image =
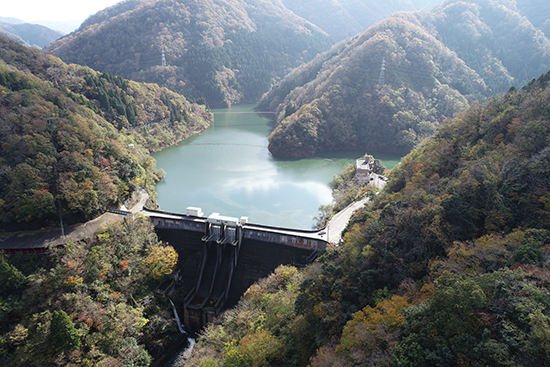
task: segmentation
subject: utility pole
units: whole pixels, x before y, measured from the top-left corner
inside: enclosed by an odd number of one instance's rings
[[[162,52],[162,67],[166,67],[167,66],[165,56],[165,52],[163,47]]]
[[[384,76],[385,78],[385,57],[383,57],[381,66],[379,79],[378,84],[379,86],[383,86],[385,83]]]
[[[59,214],[61,229],[62,239],[64,245],[66,241],[66,240],[64,228],[63,217],[62,213],[63,211],[61,203],[61,199],[58,197],[57,200],[59,210]],[[54,171],[56,178],[56,196],[57,196],[59,195],[57,185],[58,185],[57,181],[59,181],[59,176],[57,170],[57,163],[54,163],[53,168],[54,166]]]

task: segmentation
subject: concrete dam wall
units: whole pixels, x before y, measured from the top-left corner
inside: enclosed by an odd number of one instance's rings
[[[184,320],[188,329],[194,333],[209,322],[213,321],[222,310],[234,306],[247,289],[259,279],[268,276],[278,266],[282,264],[302,265],[312,260],[318,252],[326,246],[326,242],[315,237],[315,231],[301,231],[245,224],[234,227],[215,226],[199,218],[162,218],[150,216],[160,240],[167,242],[178,251],[179,257],[178,267],[183,278],[183,286],[187,297],[184,303]],[[227,240],[227,233],[231,234],[231,242]]]

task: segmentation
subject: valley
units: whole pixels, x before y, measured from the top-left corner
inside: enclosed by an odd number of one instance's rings
[[[0,325],[0,366],[152,366],[189,367],[268,366],[544,366],[550,357],[550,18],[547,2],[540,0],[279,1],[275,0],[113,0],[112,5],[90,16],[74,31],[55,40],[55,32],[38,28],[49,40],[27,42],[28,26],[17,26],[25,14],[3,14],[0,39],[0,242]],[[193,335],[193,350],[177,353],[187,337],[173,315],[176,311]],[[90,229],[43,241],[48,235],[68,227]],[[378,189],[361,177],[372,177],[386,184]],[[30,233],[42,240],[38,248],[25,240]],[[130,210],[139,200],[145,211]],[[340,235],[331,237],[329,223]]]

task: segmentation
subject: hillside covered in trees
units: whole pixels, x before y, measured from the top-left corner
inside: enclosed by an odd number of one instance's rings
[[[88,219],[104,211],[106,206],[120,206],[139,185],[154,192],[153,185],[161,174],[155,167],[155,161],[149,154],[206,128],[212,120],[212,115],[202,106],[190,103],[182,96],[153,84],[138,83],[95,71],[87,67],[66,64],[57,58],[23,46],[0,36],[0,199],[0,221],[4,230],[13,230],[43,226],[51,221],[58,223],[60,215],[70,222]]]
[[[200,336],[192,358],[185,366],[437,366],[541,366],[547,364],[550,356],[550,132],[550,76],[549,72],[519,91],[513,90],[484,104],[474,104],[405,157],[391,173],[388,184],[372,202],[352,218],[342,246],[327,249],[316,262],[300,270],[292,267],[282,267],[249,289],[235,308],[225,313],[219,322],[209,325]]]
[[[450,0],[428,12],[409,12],[397,13],[370,28],[350,41],[335,46],[331,50],[292,72],[261,99],[260,108],[276,110],[277,127],[270,137],[269,149],[276,156],[309,156],[324,150],[359,149],[395,152],[407,152],[428,136],[448,118],[465,109],[469,102],[505,91],[514,85],[522,85],[550,68],[550,42],[543,32],[521,14],[515,4],[506,0],[478,0],[460,1]],[[537,18],[533,20],[537,25],[542,22]]]
[[[393,13],[399,11],[412,11],[427,10],[442,2],[438,0],[372,0],[368,1],[356,0],[282,0],[283,4],[289,9],[299,16],[304,18],[318,26],[323,30],[330,35],[332,40],[336,42],[363,32],[372,25],[384,19]]]
[[[386,18],[396,11],[427,11],[436,5],[440,5],[444,1],[432,0],[392,0],[386,1],[336,0],[283,0],[283,4],[295,13],[318,26],[331,36],[334,41],[339,41],[363,32],[372,25]],[[550,37],[550,4],[544,0],[516,0],[506,2],[505,4],[526,18],[536,27],[545,33],[546,37]]]
[[[314,263],[301,269],[286,265],[248,289],[237,306],[201,331],[194,353],[184,366],[492,366],[543,366],[550,356],[550,73],[529,81],[533,76],[550,69],[547,23],[536,7],[543,11],[547,3],[499,0],[449,1],[427,13],[398,13],[295,70],[265,96],[260,107],[276,110],[278,126],[269,140],[274,154],[301,156],[328,149],[375,149],[409,153],[391,173],[386,187],[352,218],[341,246],[327,248]],[[137,186],[149,188],[162,176],[149,154],[205,128],[213,119],[208,109],[156,84],[138,82],[65,62],[0,37],[0,220],[4,229],[27,229],[59,221],[59,216],[75,221],[92,218],[108,206],[121,204]],[[148,220],[139,216],[108,225],[87,241],[72,243],[43,257],[0,257],[0,366],[149,366],[178,337],[167,300],[159,297],[145,307],[138,306],[172,270],[177,258],[174,249],[159,243]],[[153,76],[166,85],[220,105],[250,100],[292,66],[310,57],[328,41],[321,31],[267,1],[194,2],[198,13],[174,0],[153,1],[129,0],[92,16],[80,30],[55,46],[69,53],[82,48],[95,63],[118,57],[139,81]],[[169,66],[145,65],[153,56],[158,62],[163,46]],[[265,48],[257,58],[249,55],[255,41]],[[338,182],[339,195],[347,198],[348,182]],[[278,39],[282,19],[286,21],[287,36]],[[339,181],[353,178],[351,169]],[[126,47],[135,47],[128,59]],[[126,35],[137,38],[126,44]]]
[[[98,232],[94,238],[76,243],[69,243],[62,249],[53,249],[50,256],[28,256],[22,255],[6,258],[0,253],[0,366],[58,366],[62,365],[97,366],[123,366],[146,367],[165,353],[168,346],[180,338],[168,299],[158,296],[145,306],[138,306],[138,302],[149,296],[174,268],[177,261],[177,253],[173,248],[159,243],[151,225],[145,217],[136,217],[116,223],[112,223]]]
[[[205,98],[211,107],[229,106],[237,103],[256,101],[262,93],[266,91],[274,81],[282,77],[292,68],[312,59],[316,54],[330,48],[329,37],[317,27],[292,13],[279,2],[268,0],[230,0],[223,2],[208,0],[185,2],[173,0],[128,0],[106,9],[88,18],[77,31],[50,45],[46,50],[69,63],[77,63],[104,72],[108,72],[138,81],[154,82],[195,99]],[[167,67],[162,67],[162,53],[163,49]]]

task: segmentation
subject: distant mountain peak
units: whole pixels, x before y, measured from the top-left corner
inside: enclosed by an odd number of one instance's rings
[[[0,31],[12,39],[27,46],[33,46],[41,48],[53,42],[63,36],[62,32],[53,30],[45,26],[39,24],[21,23],[14,23],[0,22]]]
[[[179,1],[175,0],[128,0],[103,10],[89,17],[78,30],[49,46],[46,50],[67,62],[87,65],[97,70],[106,71],[135,80],[156,82],[196,99],[205,98],[211,106],[224,106],[257,100],[275,80],[282,78],[288,71],[305,61],[309,61],[319,52],[328,49],[330,42],[327,35],[318,27],[293,13],[277,1],[263,0],[228,0],[223,2],[212,0]],[[167,67],[162,68],[161,53],[164,48]]]

